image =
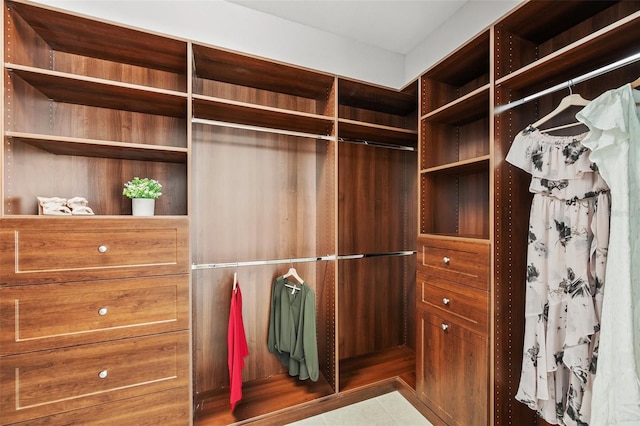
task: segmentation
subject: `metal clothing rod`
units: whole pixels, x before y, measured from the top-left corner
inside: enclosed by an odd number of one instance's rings
[[[233,267],[256,266],[280,264],[299,263],[314,262],[318,261],[345,260],[386,256],[404,256],[416,254],[416,251],[398,251],[396,252],[370,253],[364,254],[338,255],[340,256],[332,255],[316,257],[297,258],[277,259],[268,260],[246,261],[203,264],[192,264],[192,270],[207,269],[213,269]]]
[[[335,136],[320,135],[302,132],[292,131],[272,128],[241,124],[229,122],[196,118],[192,118],[192,123],[202,124],[216,126],[233,128],[279,134],[301,137],[335,141]]]
[[[335,255],[328,255],[326,256],[315,257],[297,258],[278,259],[251,261],[229,262],[221,263],[199,264],[192,264],[192,270],[205,269],[210,269],[234,267],[254,266],[271,265],[277,264],[300,263],[322,261],[328,261],[337,259]]]
[[[617,61],[598,69],[592,71],[549,88],[528,96],[516,101],[510,102],[504,105],[498,106],[494,109],[494,116],[508,110],[526,103],[530,101],[554,92],[570,87],[574,85],[609,72],[620,68],[640,60],[640,51],[638,53]]]
[[[401,145],[397,145],[379,142],[365,140],[361,139],[355,139],[338,137],[338,141],[341,142],[359,144],[367,145],[371,146],[384,148],[401,150],[408,151],[413,151],[417,150],[414,147]]]
[[[362,254],[342,255],[338,255],[337,258],[339,260],[345,260],[365,258],[375,257],[388,256],[405,256],[412,255],[418,253],[415,251],[399,251],[395,252],[391,252],[373,253]]]

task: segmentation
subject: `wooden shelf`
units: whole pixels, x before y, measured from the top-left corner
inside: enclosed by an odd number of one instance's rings
[[[301,132],[318,135],[331,135],[334,122],[333,118],[322,115],[305,113],[222,99],[198,95],[193,95],[193,111],[194,117],[199,118],[255,126]]]
[[[488,154],[480,157],[470,159],[457,162],[429,168],[421,170],[421,174],[448,174],[455,175],[470,174],[488,170],[490,157]]]
[[[415,351],[404,346],[385,349],[381,351],[375,352],[346,359],[340,360],[340,391],[346,391],[358,388],[391,378],[400,377],[411,386],[415,386],[415,370],[416,364]]]
[[[422,75],[421,80],[422,93],[421,98],[421,112],[423,116],[436,111],[443,112],[447,106],[452,106],[462,99],[473,99],[485,87],[489,86],[490,56],[490,31],[486,31],[473,39]]]
[[[145,161],[152,161],[187,164],[187,149],[183,148],[141,144],[127,143],[79,138],[35,134],[15,132],[6,132],[5,137],[14,139],[54,154],[104,158],[112,158]]]
[[[34,87],[50,99],[59,102],[92,106],[113,109],[184,118],[186,117],[187,105],[187,95],[184,93],[123,83],[118,83],[102,79],[80,76],[59,72],[40,69],[8,63],[4,65],[12,75],[17,76]]]
[[[577,41],[551,53],[497,80],[495,85],[517,90],[527,88],[535,88],[542,85],[549,87],[567,80],[567,76],[578,76],[638,52],[637,35],[640,31],[640,12],[636,12],[611,24],[600,30],[586,36]]]
[[[338,119],[338,134],[341,138],[413,147],[417,146],[417,133],[415,129],[417,116],[417,81],[401,91],[366,84],[346,79],[338,79],[338,100],[339,104]]]
[[[196,404],[194,424],[199,426],[212,425],[222,425],[234,423],[263,415],[300,404],[332,394],[333,390],[322,375],[316,383],[309,380],[301,381],[296,377],[291,377],[286,373],[243,383],[243,398],[237,405],[233,413],[229,411],[229,389],[225,388],[212,392],[195,395]]]
[[[488,83],[490,41],[489,32],[485,31],[477,37],[471,40],[436,65],[425,73],[423,77],[453,86],[462,87],[466,86],[471,82],[487,79],[487,81],[481,85]],[[467,92],[461,92],[462,96]]]
[[[428,234],[451,235],[489,239],[490,208],[489,199],[490,190],[489,186],[490,178],[489,163],[491,158],[487,155],[479,158],[462,161],[421,171],[420,176],[421,199],[420,204],[420,234]]]
[[[187,64],[186,60],[187,48],[187,42],[111,24],[64,13],[49,8],[16,1],[8,1],[7,6],[14,11],[34,29],[38,35],[54,49],[83,56],[92,57],[180,74],[186,75]]]
[[[392,115],[405,116],[417,110],[417,85],[413,84],[401,91],[391,89],[362,83],[346,79],[340,78],[338,82],[338,101],[340,105],[346,106],[354,108],[381,112]]]
[[[424,238],[438,240],[450,241],[454,240],[454,241],[478,243],[490,244],[490,240],[488,237],[469,234],[470,235],[447,233],[421,233],[417,236],[420,238]]]
[[[550,40],[597,15],[601,12],[616,4],[619,0],[609,0],[607,1],[566,1],[558,2],[532,1],[523,3],[515,10],[509,14],[498,23],[497,27],[502,30],[506,30],[522,38],[538,44],[542,44]],[[532,19],[532,17],[544,17],[544,19]],[[602,19],[598,22],[608,22]]]
[[[422,117],[422,120],[444,123],[452,125],[460,125],[474,121],[489,114],[489,105],[490,86],[487,84],[437,109],[429,112]]]
[[[478,96],[473,97],[474,101],[457,103],[453,106],[451,110],[467,109],[468,104],[477,105],[476,109],[472,109],[471,114],[466,116],[447,110],[441,110],[435,115],[421,121],[420,169],[428,169],[454,166],[455,167],[463,162],[472,161],[490,155],[490,139],[489,132],[491,119],[488,111],[482,112],[483,109],[488,109],[487,92],[480,92]],[[455,124],[450,124],[439,120],[455,121]]]
[[[375,142],[379,142],[391,144],[415,147],[417,143],[417,131],[374,124],[345,119],[339,119],[339,136],[344,138]]]
[[[253,57],[221,49],[194,44],[193,51],[196,76],[204,79],[228,83],[236,85],[313,99],[327,99],[334,81],[334,76],[272,61],[261,60]]]

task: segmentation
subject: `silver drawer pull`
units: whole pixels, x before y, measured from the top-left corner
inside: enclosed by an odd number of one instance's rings
[[[450,258],[448,257],[443,257],[443,262],[447,265],[451,264],[450,263]]]
[[[98,375],[101,379],[105,379],[107,377],[108,373],[108,371],[106,370],[102,370]]]
[[[442,322],[441,327],[443,331],[447,331],[449,326],[447,324],[443,323]]]
[[[449,305],[450,301],[450,299],[448,298],[443,298],[442,301],[444,305]]]
[[[98,251],[101,253],[103,253],[107,252],[107,247],[103,245],[102,245],[98,247]]]
[[[100,308],[98,312],[100,316],[105,316],[107,314],[108,310],[106,307]]]

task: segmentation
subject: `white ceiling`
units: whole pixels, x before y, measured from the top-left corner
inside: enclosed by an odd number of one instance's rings
[[[364,43],[403,55],[407,54],[444,22],[455,14],[469,0],[225,0],[232,3],[320,30],[350,39],[356,42]]]

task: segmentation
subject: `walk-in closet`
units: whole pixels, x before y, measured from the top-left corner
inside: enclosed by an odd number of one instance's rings
[[[435,426],[549,425],[516,397],[523,361],[531,176],[505,160],[515,136],[554,110],[571,93],[588,101],[640,78],[640,1],[525,1],[402,86],[394,88],[189,39],[160,34],[21,0],[3,1],[3,91],[0,266],[0,425],[107,424],[173,425],[284,424],[397,390]],[[293,271],[304,281],[290,287],[292,300],[303,285],[313,295],[318,368],[318,380],[295,376],[269,348],[274,280]],[[230,409],[229,329],[232,296],[242,291],[241,313],[248,351],[241,372],[242,398]],[[156,178],[163,186],[153,217],[133,217],[131,201],[123,196],[123,184],[135,176]],[[71,197],[85,197],[92,214],[72,214]],[[576,107],[548,121],[545,126],[563,126],[580,109]],[[60,203],[55,215],[46,214],[42,199]],[[561,128],[560,136],[587,131],[583,126]]]

